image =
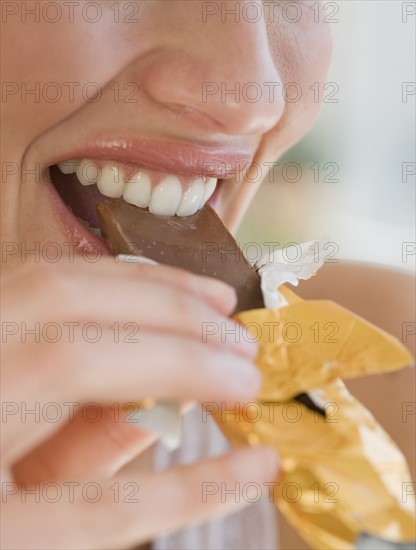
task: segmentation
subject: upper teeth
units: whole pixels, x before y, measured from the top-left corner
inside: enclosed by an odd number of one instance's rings
[[[125,201],[143,208],[149,208],[151,213],[159,215],[176,215],[183,217],[191,215],[204,206],[214,192],[217,182],[216,178],[195,178],[185,191],[179,177],[165,173],[157,185],[152,185],[152,173],[142,169],[129,177],[117,163],[101,165],[89,159],[81,160],[70,160],[57,165],[64,174],[76,173],[79,182],[85,186],[97,184],[100,193],[107,197],[116,198],[123,196]]]

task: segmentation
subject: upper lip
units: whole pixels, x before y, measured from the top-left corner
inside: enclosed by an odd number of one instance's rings
[[[59,158],[55,159],[49,164],[55,164],[66,160],[87,158],[92,159],[107,159],[128,165],[137,165],[137,167],[184,176],[203,176],[224,179],[240,172],[246,168],[253,160],[253,154],[248,148],[200,145],[177,141],[160,141],[151,139],[121,138],[108,138],[103,137],[66,152]]]

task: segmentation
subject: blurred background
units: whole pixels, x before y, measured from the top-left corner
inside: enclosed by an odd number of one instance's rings
[[[328,18],[339,22],[328,23],[333,31],[334,51],[327,89],[320,91],[325,99],[319,119],[306,137],[283,157],[275,168],[273,184],[265,181],[240,228],[238,238],[239,244],[272,242],[289,243],[327,238],[336,244],[336,258],[361,260],[395,266],[405,270],[415,270],[415,177],[414,173],[415,151],[415,27],[414,2],[360,0],[351,1],[325,2]],[[404,163],[408,163],[409,176],[403,176]],[[407,98],[402,94],[408,90]]]

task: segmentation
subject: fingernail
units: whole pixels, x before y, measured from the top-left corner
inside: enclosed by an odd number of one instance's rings
[[[227,376],[229,380],[229,386],[238,397],[248,399],[257,395],[261,387],[262,377],[260,372],[256,366],[252,362],[241,359],[234,356],[233,360],[228,361]]]
[[[258,355],[259,350],[259,346],[257,342],[255,341],[249,341],[242,339],[244,340],[240,341],[236,349],[243,355],[249,359],[254,362]]]
[[[277,452],[273,447],[267,446],[262,446],[256,449],[259,454],[259,458],[264,464],[264,470],[267,475],[274,478],[277,474],[280,467],[280,458]]]
[[[214,305],[222,311],[226,313],[232,312],[236,306],[237,300],[236,292],[234,288],[224,282],[208,278],[201,278],[200,290],[203,296],[204,296]]]
[[[203,342],[210,340],[215,337],[217,344],[220,339],[221,344],[224,344],[226,349],[244,357],[254,362],[258,354],[259,348],[258,339],[253,336],[247,336],[247,332],[244,326],[231,319],[225,319],[221,322],[211,323],[207,321],[203,326]]]
[[[280,460],[276,450],[272,447],[268,446],[261,446],[257,447],[248,447],[235,450],[232,457],[233,463],[233,467],[235,474],[239,477],[246,478],[251,475],[252,477],[254,471],[257,471],[262,478],[269,479],[274,479],[277,475],[280,464]]]

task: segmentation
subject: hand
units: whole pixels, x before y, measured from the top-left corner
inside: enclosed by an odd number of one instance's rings
[[[3,493],[2,506],[4,548],[99,548],[130,545],[148,540],[164,532],[232,510],[245,504],[222,499],[219,493],[202,502],[201,491],[203,481],[229,484],[274,481],[277,467],[274,453],[267,449],[245,449],[214,459],[156,474],[131,476],[116,473],[154,440],[154,436],[140,430],[117,415],[117,403],[135,402],[151,397],[155,399],[242,402],[252,399],[260,387],[259,375],[252,363],[256,352],[255,345],[233,339],[223,343],[220,331],[204,342],[202,338],[203,323],[208,322],[232,329],[235,324],[227,318],[236,303],[232,289],[222,283],[163,266],[117,264],[109,257],[90,265],[81,259],[53,264],[26,264],[4,269],[1,288],[3,337],[2,368],[3,419],[2,424],[2,451]],[[93,505],[80,489],[92,482],[99,497]],[[85,413],[88,402],[94,402],[101,416],[93,423]],[[52,506],[50,495],[42,492],[50,482],[62,492]],[[136,327],[135,342],[126,342],[132,327]],[[30,486],[37,493],[37,497],[25,493]],[[125,484],[130,484],[128,492],[123,495]],[[56,419],[56,410],[61,412],[61,418]]]

